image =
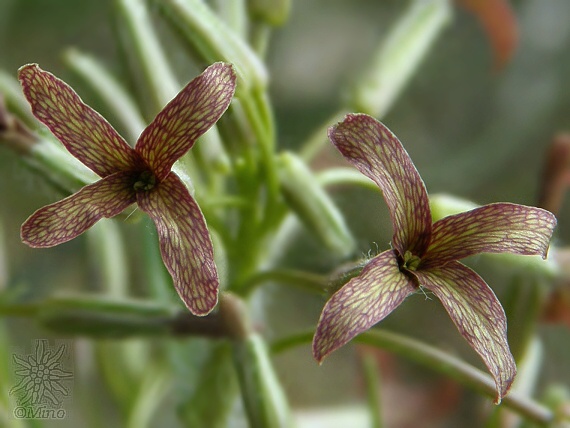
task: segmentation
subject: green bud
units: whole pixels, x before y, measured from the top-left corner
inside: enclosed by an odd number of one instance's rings
[[[253,333],[234,343],[234,361],[249,423],[252,428],[285,428],[291,426],[291,418],[288,404],[284,392],[281,387],[271,363],[266,345],[262,338],[257,334]]]
[[[297,156],[291,153],[282,153],[278,160],[278,171],[282,191],[292,209],[304,224],[326,247],[340,255],[346,256],[353,252],[355,245],[354,241],[341,213],[304,162]]]
[[[263,63],[253,50],[246,44],[244,40],[218,17],[203,0],[155,0],[164,12],[165,16],[179,32],[186,42],[199,53],[203,61],[210,63],[218,61],[225,61],[233,64],[238,75],[237,96],[243,91],[247,91],[253,87],[265,88],[268,80],[267,71]]]
[[[273,26],[281,26],[286,22],[289,16],[291,7],[291,0],[248,0],[248,6],[250,15],[257,19],[262,20]]]
[[[437,37],[450,20],[451,8],[448,0],[415,0],[402,18],[397,22],[379,48],[374,56],[373,62],[356,85],[349,101],[351,109],[369,114],[378,118],[383,116],[390,108],[411,76],[418,68],[419,63],[426,55]]]

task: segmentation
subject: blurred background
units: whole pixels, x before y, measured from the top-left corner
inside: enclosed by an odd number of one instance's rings
[[[453,7],[453,17],[383,121],[402,140],[431,193],[447,193],[481,204],[504,201],[536,206],[546,156],[555,135],[570,131],[570,3],[566,0],[512,0],[511,4],[518,26],[518,41],[510,59],[498,68],[490,37],[474,14],[458,2]],[[405,11],[407,2],[392,0],[294,0],[289,21],[275,32],[267,53],[280,148],[295,150],[338,109],[377,46],[398,17]],[[87,102],[98,110],[98,100],[85,90],[61,62],[61,52],[72,46],[95,55],[120,76],[124,75],[120,52],[115,39],[116,25],[113,0],[0,0],[0,69],[14,76],[21,65],[34,62],[70,83]],[[99,274],[87,256],[85,237],[49,250],[32,250],[19,242],[19,226],[35,209],[60,198],[50,186],[22,166],[16,154],[0,146],[0,227],[5,263],[0,269],[4,288],[22,284],[33,299],[65,290],[86,289]],[[484,427],[480,409],[490,409],[489,401],[437,374],[391,354],[374,351],[382,371],[382,405],[388,427]],[[346,411],[354,419],[365,395],[358,346],[345,347],[318,367],[306,345],[275,357],[276,367],[292,405],[310,419],[316,409]],[[480,368],[482,364],[460,337],[438,301],[416,294],[384,322],[382,326],[426,341],[459,356]],[[387,248],[392,234],[387,209],[379,194],[366,190],[340,189],[333,194],[357,239],[361,255],[374,254]],[[77,408],[65,422],[46,422],[45,426],[77,426],[90,417],[108,426],[121,426],[114,402],[85,359],[90,341],[78,338],[74,359]],[[270,338],[314,326],[324,300],[278,286],[269,288],[263,297],[263,333]],[[570,384],[570,326],[558,321],[541,323],[538,330],[544,359],[537,372],[536,396],[540,397],[552,383]],[[501,267],[482,258],[469,261],[493,288],[504,304],[511,287],[531,287],[510,267]],[[335,266],[308,236],[287,254],[289,264],[325,273]],[[11,343],[28,349],[33,338],[56,338],[30,320],[2,319]],[[554,243],[563,248],[570,240],[570,201],[565,200],[559,213]],[[83,413],[81,393],[100,398],[109,414],[99,418]],[[181,82],[189,80],[196,73],[177,62],[176,43],[166,44]],[[162,420],[154,418],[150,426],[169,426],[176,423],[171,415]],[[322,155],[328,162],[339,163],[337,155],[328,147]],[[329,426],[326,417],[319,414],[321,426]],[[173,37],[163,28],[165,41]],[[519,319],[509,319],[510,329]]]

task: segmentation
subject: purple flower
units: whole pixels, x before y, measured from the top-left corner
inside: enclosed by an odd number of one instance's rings
[[[51,247],[68,241],[83,233],[101,219],[115,216],[134,203],[152,218],[158,231],[162,258],[173,279],[176,290],[190,311],[197,315],[204,315],[210,312],[217,303],[219,280],[213,257],[213,248],[204,218],[197,204],[181,180],[171,169],[174,163],[192,147],[198,137],[205,133],[225,112],[234,94],[236,77],[231,65],[216,62],[193,80],[164,108],[141,134],[133,150],[103,117],[84,103],[71,87],[51,74],[42,70],[35,64],[23,66],[19,71],[19,77],[26,97],[36,118],[46,125],[72,155],[101,177],[99,181],[86,186],[67,198],[37,210],[22,226],[21,235],[22,241],[32,247],[40,248]]]
[[[391,249],[376,256],[367,263],[359,276],[353,278],[331,297],[322,311],[313,342],[313,356],[320,362],[329,354],[386,317],[410,295],[423,286],[438,297],[462,335],[482,358],[495,380],[498,391],[497,402],[508,392],[516,373],[516,367],[507,342],[505,313],[494,293],[481,277],[457,260],[479,253],[509,253],[527,255],[540,255],[545,258],[556,220],[551,213],[542,209],[507,203],[490,204],[462,213],[446,217],[432,224],[430,208],[425,186],[410,158],[398,139],[382,124],[373,118],[363,114],[351,114],[338,124],[329,129],[329,138],[346,159],[379,186],[389,209],[394,230]]]

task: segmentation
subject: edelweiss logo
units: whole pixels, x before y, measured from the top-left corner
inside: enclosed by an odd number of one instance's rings
[[[72,371],[67,371],[64,363],[70,363],[69,345],[65,344],[60,345],[56,350],[50,347],[47,339],[36,340],[35,353],[24,356],[13,354],[13,363],[15,370],[15,375],[19,378],[17,384],[8,392],[16,398],[16,406],[14,410],[14,417],[21,419],[61,419],[65,417],[66,413],[62,406],[63,400],[70,395],[71,383],[73,376]]]

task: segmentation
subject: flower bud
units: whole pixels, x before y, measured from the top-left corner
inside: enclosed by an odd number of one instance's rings
[[[279,26],[284,24],[289,17],[291,6],[291,0],[248,0],[248,7],[250,15],[256,18],[264,21],[273,26]]]

